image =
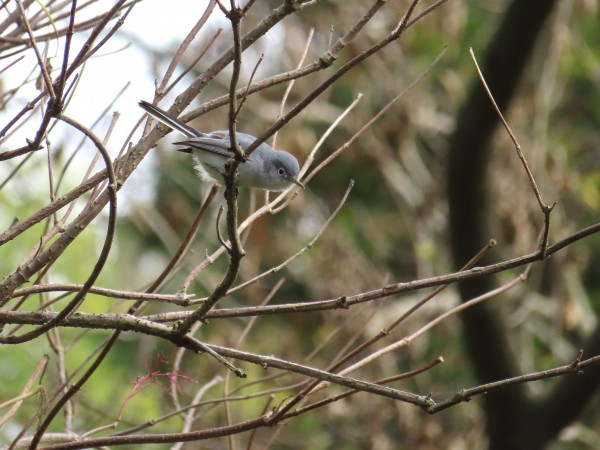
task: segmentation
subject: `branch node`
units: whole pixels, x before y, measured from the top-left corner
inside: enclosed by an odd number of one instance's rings
[[[286,6],[287,6],[293,10],[300,10],[302,6],[302,2],[299,0],[286,0]]]
[[[581,362],[583,358],[583,349],[580,349],[578,355],[575,360],[571,362],[570,367],[574,369],[577,369]]]
[[[559,200],[555,200],[551,205],[545,205],[544,208],[544,213],[548,215],[551,213],[557,204]]]
[[[338,306],[339,308],[348,309],[349,309],[349,305],[347,303],[347,296],[342,296],[337,299]]]
[[[247,374],[242,370],[238,368],[237,367],[234,371],[235,375],[240,378],[247,378]]]
[[[470,401],[470,398],[468,397],[466,389],[461,389],[452,397],[452,401],[455,401],[466,402]]]
[[[322,53],[319,57],[319,61],[321,65],[322,68],[328,67],[333,64],[333,63],[337,58],[338,57],[331,52],[331,51],[327,50],[326,52]]]

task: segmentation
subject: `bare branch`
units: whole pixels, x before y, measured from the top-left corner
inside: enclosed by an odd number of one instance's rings
[[[547,205],[542,198],[536,182],[530,169],[526,159],[515,136],[496,103],[478,64],[472,48],[470,48],[470,54],[475,66],[483,86],[491,102],[503,124],[505,129],[513,143],[518,156],[528,177],[532,188],[545,218],[543,237],[541,241],[541,252],[544,257],[548,246],[548,239],[550,224],[550,215],[557,203],[557,200],[551,205]]]

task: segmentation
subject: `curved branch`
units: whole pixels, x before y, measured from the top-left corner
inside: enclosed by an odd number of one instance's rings
[[[79,292],[57,316],[36,329],[19,336],[6,336],[0,337],[0,343],[9,344],[18,344],[35,338],[59,324],[74,311],[93,285],[106,263],[113,241],[116,224],[117,202],[117,184],[113,166],[109,155],[99,139],[89,130],[77,122],[65,116],[59,116],[59,118],[84,134],[92,141],[104,159],[109,179],[109,184],[107,188],[110,204],[107,231],[102,249],[92,272]],[[0,299],[6,298],[13,292],[16,287],[24,282],[32,275],[44,266],[56,260],[74,238],[66,231],[56,242],[31,261],[18,269],[6,278],[0,287]]]

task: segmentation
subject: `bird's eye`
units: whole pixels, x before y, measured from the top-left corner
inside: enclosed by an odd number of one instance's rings
[[[285,170],[283,168],[279,168],[278,170],[278,174],[281,176],[284,176],[285,174]]]

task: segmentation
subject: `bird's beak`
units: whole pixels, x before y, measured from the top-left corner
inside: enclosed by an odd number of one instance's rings
[[[305,188],[304,184],[299,181],[293,177],[289,179],[289,181],[303,189],[305,189]]]

